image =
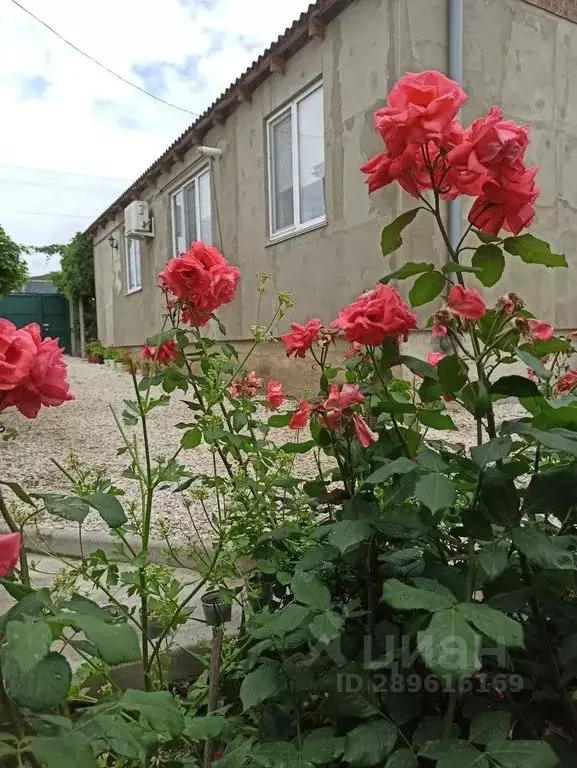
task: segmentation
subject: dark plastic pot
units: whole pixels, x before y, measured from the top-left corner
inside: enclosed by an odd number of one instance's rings
[[[201,602],[206,622],[212,626],[218,626],[231,620],[231,604],[225,604],[221,603],[219,590],[212,590],[205,593],[201,596]]]

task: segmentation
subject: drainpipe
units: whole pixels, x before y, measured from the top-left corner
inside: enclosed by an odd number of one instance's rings
[[[463,81],[463,0],[448,0],[449,4],[448,9],[449,16],[448,21],[449,65],[449,77],[462,85]],[[449,203],[449,238],[452,245],[455,249],[460,240],[462,231],[461,226],[461,200],[457,198]],[[449,275],[450,282],[456,282],[455,275]]]

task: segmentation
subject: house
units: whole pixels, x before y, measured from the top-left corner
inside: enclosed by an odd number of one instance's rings
[[[271,273],[273,288],[292,293],[298,304],[274,331],[281,334],[291,320],[301,321],[317,316],[330,322],[341,308],[405,260],[445,262],[447,253],[426,216],[406,232],[403,247],[384,265],[378,244],[381,227],[415,203],[395,186],[369,196],[359,166],[383,147],[373,128],[373,115],[403,72],[430,69],[448,71],[451,51],[453,68],[462,41],[462,75],[469,99],[462,111],[466,125],[496,103],[514,120],[531,124],[530,160],[541,164],[535,231],[573,258],[577,217],[577,16],[576,0],[317,0],[86,231],[93,239],[99,336],[104,345],[139,346],[160,326],[163,307],[156,279],[165,261],[199,238],[214,243],[242,271],[242,281],[235,301],[221,313],[228,337],[243,347],[250,343],[252,325],[266,323],[273,311],[273,299],[257,302],[258,273]],[[536,267],[519,271],[511,263],[501,284],[523,295],[531,309],[563,328],[577,327],[577,307],[566,271]],[[272,342],[257,348],[256,369],[294,385],[307,377],[309,364],[285,360],[282,347]],[[154,236],[141,239],[125,238],[125,209],[135,200],[146,202],[154,223]],[[428,346],[428,333],[414,334],[412,346]],[[454,14],[462,11],[462,36]]]

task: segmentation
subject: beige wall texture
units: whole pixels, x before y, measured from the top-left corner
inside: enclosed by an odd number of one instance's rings
[[[406,234],[402,248],[384,263],[378,246],[381,226],[416,204],[407,194],[392,186],[369,197],[359,166],[382,148],[372,126],[372,116],[403,72],[427,69],[448,70],[448,0],[357,0],[327,26],[324,40],[314,39],[287,61],[285,73],[272,74],[252,95],[252,103],[241,104],[223,125],[212,128],[202,142],[222,149],[222,158],[213,161],[213,239],[219,246],[219,221],[224,254],[243,272],[236,300],[221,312],[230,340],[248,340],[252,324],[266,323],[274,311],[274,289],[257,311],[257,273],[272,273],[272,288],[292,293],[297,303],[275,331],[282,334],[291,320],[302,321],[315,316],[331,322],[338,310],[406,260],[444,262],[446,255],[430,216],[422,213]],[[547,238],[573,262],[577,196],[577,24],[520,0],[464,0],[464,86],[470,96],[462,115],[465,124],[499,103],[510,118],[531,125],[530,159],[542,165],[538,178],[542,191],[533,232]],[[99,231],[94,243],[99,337],[105,345],[136,346],[157,330],[162,320],[162,298],[155,279],[172,252],[170,194],[208,163],[193,148],[140,197],[150,201],[156,229],[155,237],[142,246],[142,291],[125,296],[126,284],[122,215]],[[268,242],[265,121],[270,115],[316,81],[323,81],[325,120],[326,226],[277,242]],[[564,328],[577,327],[577,302],[572,301],[573,271],[522,266],[511,257],[505,276],[492,295],[513,289],[525,297],[530,308]],[[287,364],[279,344],[259,349],[255,366],[265,375],[289,378],[296,386],[311,379],[308,364]],[[420,333],[411,346],[420,350],[428,348],[428,335]],[[107,241],[111,232],[119,242],[119,249],[112,249]],[[423,321],[433,311],[430,305],[420,314]],[[398,286],[406,294],[409,283]]]

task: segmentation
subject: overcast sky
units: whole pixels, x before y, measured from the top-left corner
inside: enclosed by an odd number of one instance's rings
[[[0,224],[19,244],[36,245],[68,241],[76,231],[84,229],[193,122],[196,117],[163,105],[111,76],[66,45],[9,0],[0,0],[0,29],[2,33],[0,65]],[[308,5],[307,0],[99,0],[98,4],[72,0],[19,0],[23,5],[65,37],[111,69],[158,96],[194,113],[201,113]],[[39,274],[59,266],[38,255],[29,258],[32,274]]]

